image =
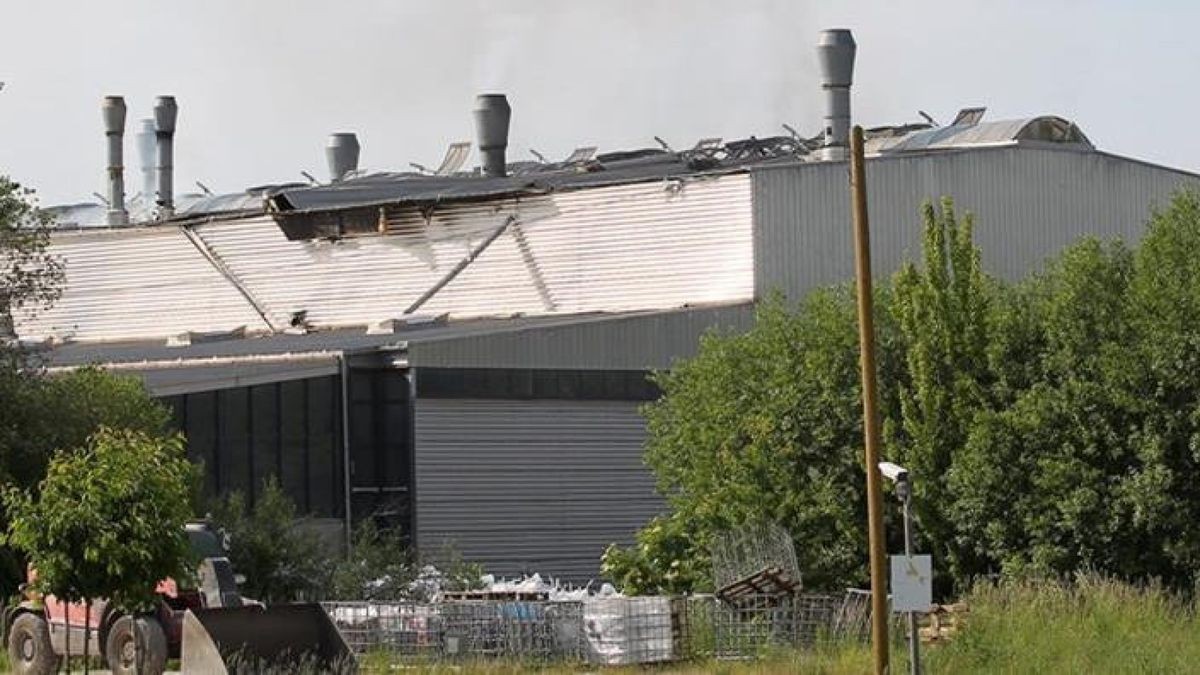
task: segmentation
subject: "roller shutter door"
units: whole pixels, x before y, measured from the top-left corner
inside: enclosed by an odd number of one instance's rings
[[[534,572],[580,583],[598,577],[600,555],[610,542],[629,543],[637,529],[663,509],[663,502],[654,490],[653,476],[642,460],[645,426],[636,402],[618,401],[419,399],[416,404],[416,492],[418,545],[426,555],[452,545],[464,560],[481,563],[487,572],[505,577]]]

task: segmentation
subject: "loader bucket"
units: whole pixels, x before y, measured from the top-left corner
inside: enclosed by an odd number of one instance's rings
[[[211,673],[215,675],[233,675],[240,673],[355,673],[355,663],[350,650],[322,607],[317,604],[292,604],[267,607],[256,605],[231,608],[188,610],[183,621],[180,670],[185,673]]]

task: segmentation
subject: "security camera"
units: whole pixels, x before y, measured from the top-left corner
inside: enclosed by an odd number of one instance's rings
[[[896,464],[889,462],[879,462],[878,467],[882,474],[891,481],[898,483],[907,481],[908,477],[908,470]]]

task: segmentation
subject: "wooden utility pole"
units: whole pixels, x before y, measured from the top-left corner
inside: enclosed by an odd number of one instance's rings
[[[863,133],[861,126],[854,126],[851,139],[850,174],[854,236],[864,425],[869,548],[871,585],[872,647],[876,675],[886,675],[889,657],[886,558],[882,517],[882,500],[881,477],[878,470],[880,435],[877,402],[876,373],[869,230],[864,160]]]

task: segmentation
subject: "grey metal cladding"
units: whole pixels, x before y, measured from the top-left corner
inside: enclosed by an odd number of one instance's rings
[[[892,273],[904,259],[919,257],[921,236],[919,208],[923,201],[951,195],[958,211],[976,213],[975,235],[986,269],[1006,279],[1017,279],[1084,235],[1122,237],[1131,242],[1140,238],[1152,206],[1166,206],[1172,193],[1182,187],[1200,188],[1200,176],[1099,152],[1012,146],[873,158],[867,164],[872,263],[876,277]],[[843,282],[854,275],[846,163],[816,163],[753,170],[755,226],[755,286],[757,298],[774,288],[796,298],[814,287]]]
[[[644,423],[634,402],[612,401],[417,399],[415,406],[415,479],[417,544],[425,555],[435,555],[448,545],[466,561],[481,563],[488,572],[504,577],[535,572],[579,583],[597,578],[601,554],[609,543],[629,544],[634,533],[664,507],[654,489],[652,475],[643,464]]]
[[[624,369],[641,370],[669,368],[676,360],[693,356],[698,349],[700,336],[711,330],[738,332],[748,329],[753,323],[753,304],[747,303],[728,306],[687,308],[678,310],[610,317],[605,319],[552,326],[533,326],[522,330],[484,335],[467,335],[409,342],[409,362],[418,367],[438,366],[451,367]]]

